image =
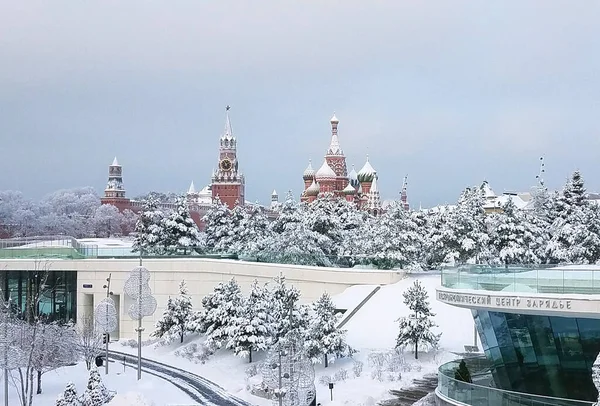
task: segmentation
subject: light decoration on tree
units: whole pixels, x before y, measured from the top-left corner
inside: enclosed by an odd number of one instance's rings
[[[141,356],[142,330],[143,332],[142,321],[143,317],[151,316],[156,311],[157,305],[157,301],[152,295],[151,289],[149,285],[150,277],[150,273],[147,268],[140,265],[132,270],[129,277],[124,284],[124,293],[134,301],[130,306],[128,310],[128,315],[134,320],[138,320],[138,327],[136,330],[138,333],[138,380],[141,379]]]
[[[273,403],[277,406],[305,406],[311,404],[316,395],[314,366],[305,354],[303,340],[299,337],[295,336],[287,338],[268,352],[267,357],[261,366],[261,371],[263,378],[263,382],[273,395]]]
[[[106,366],[105,364],[106,374],[108,374],[108,352],[109,338],[108,334],[114,332],[117,328],[118,324],[116,307],[114,302],[109,296],[98,303],[94,310],[95,321],[99,331],[104,334],[106,334],[105,339]]]

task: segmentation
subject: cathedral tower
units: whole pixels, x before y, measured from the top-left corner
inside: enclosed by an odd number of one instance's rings
[[[336,173],[336,180],[334,186],[335,193],[341,196],[344,189],[347,186],[348,180],[346,161],[344,153],[340,145],[338,135],[338,127],[339,121],[334,112],[334,116],[330,119],[331,129],[331,138],[330,145],[327,151],[325,158],[328,165]]]
[[[237,155],[237,140],[233,135],[229,115],[230,106],[226,106],[226,116],[224,132],[220,138],[219,157],[218,165],[217,169],[213,171],[211,188],[213,200],[218,198],[230,208],[232,208],[237,204],[244,205],[245,197],[245,182],[243,174],[239,170]]]
[[[125,191],[123,183],[122,171],[122,167],[118,162],[117,158],[115,157],[112,163],[109,167],[108,181],[104,193],[104,197],[100,199],[102,204],[111,204],[117,207],[121,211],[130,207],[130,200],[125,197]]]

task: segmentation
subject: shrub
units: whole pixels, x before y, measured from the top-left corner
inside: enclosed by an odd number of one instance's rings
[[[357,378],[361,376],[363,368],[363,362],[359,361],[354,361],[353,364],[353,368],[354,376]]]

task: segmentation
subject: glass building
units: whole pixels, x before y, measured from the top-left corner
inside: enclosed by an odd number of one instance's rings
[[[77,271],[37,271],[0,271],[0,290],[4,300],[10,300],[17,311],[25,315],[31,303],[35,302],[37,297],[37,307],[33,312],[48,318],[51,321],[76,321],[77,307]]]
[[[600,350],[600,319],[558,317],[477,310],[473,310],[474,319],[486,357],[492,362],[491,370],[496,387],[507,390],[563,398],[596,401],[598,394],[591,378],[591,368]]]

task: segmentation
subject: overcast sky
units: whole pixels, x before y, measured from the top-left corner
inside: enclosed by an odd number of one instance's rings
[[[302,192],[302,173],[310,157],[317,169],[331,140],[329,120],[334,110],[340,121],[339,134],[349,165],[363,166],[367,152],[379,175],[382,198],[397,198],[405,173],[409,175],[409,199],[413,206],[454,202],[463,188],[486,179],[497,192],[529,189],[535,182],[540,155],[546,155],[547,183],[551,189],[561,187],[569,173],[580,168],[590,191],[600,191],[600,3],[591,1],[366,1],[362,0],[316,1],[297,0],[139,1],[0,1],[0,189],[17,189],[36,199],[56,189],[89,185],[104,190],[108,166],[116,155],[123,166],[125,184],[129,197],[149,191],[185,191],[193,179],[198,188],[208,183],[217,161],[218,140],[224,126],[224,109],[229,103],[241,168],[246,175],[246,199],[268,202],[271,190]]]

